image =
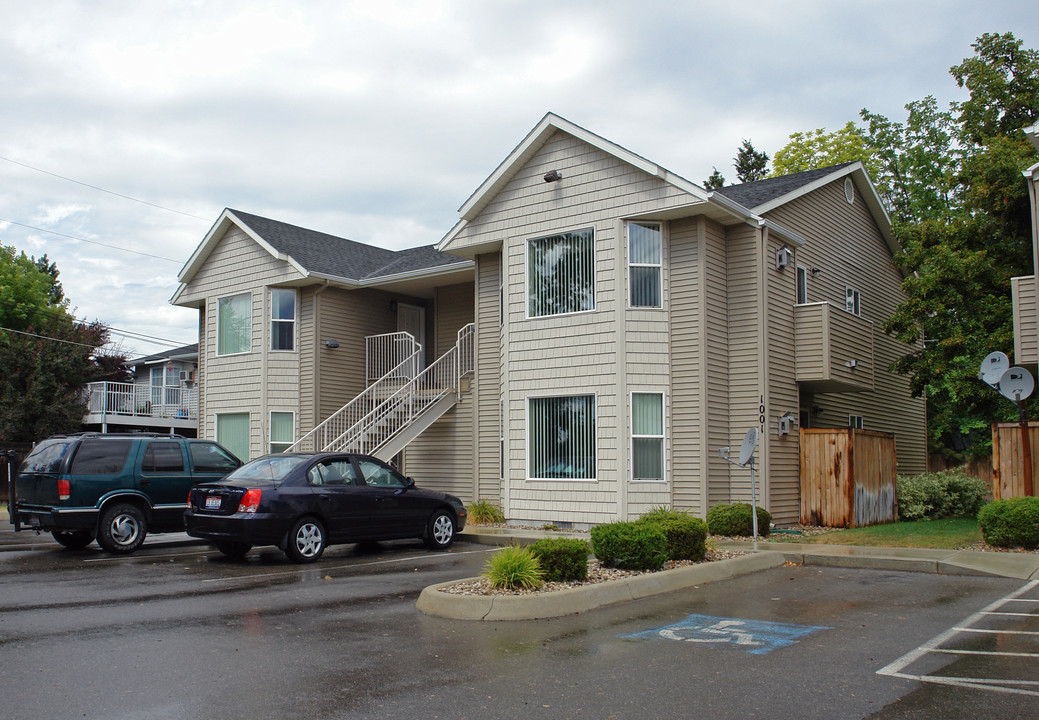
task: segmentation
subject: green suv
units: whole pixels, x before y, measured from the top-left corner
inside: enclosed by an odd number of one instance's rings
[[[21,465],[10,487],[9,516],[15,530],[50,531],[56,541],[69,548],[82,549],[95,539],[109,553],[129,554],[140,548],[148,532],[184,532],[184,513],[190,488],[197,483],[216,481],[241,465],[241,460],[215,442],[171,435],[85,433],[53,436],[39,443]]]

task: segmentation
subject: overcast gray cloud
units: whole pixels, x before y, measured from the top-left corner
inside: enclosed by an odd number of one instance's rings
[[[0,219],[0,243],[53,259],[78,315],[124,329],[185,343],[196,341],[196,313],[169,305],[179,269],[225,206],[394,249],[437,242],[455,223],[457,208],[546,112],[553,111],[698,183],[716,166],[732,180],[731,160],[743,137],[772,155],[795,131],[840,127],[865,107],[901,120],[904,104],[932,93],[943,103],[962,97],[947,69],[971,54],[970,43],[984,32],[1012,32],[1030,47],[1039,47],[1039,5],[1032,0],[1000,2],[871,2],[685,2],[393,0],[362,2],[97,2],[0,0],[0,157],[154,204],[144,205],[0,159]],[[123,349],[131,355],[157,351],[159,346],[125,339]],[[140,255],[83,242],[67,236],[144,253]]]

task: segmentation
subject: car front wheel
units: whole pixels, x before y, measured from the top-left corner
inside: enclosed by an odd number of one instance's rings
[[[132,553],[140,547],[144,540],[147,533],[147,523],[141,510],[132,504],[116,504],[107,509],[102,515],[97,540],[99,545],[105,550],[111,553],[122,554]]]
[[[93,533],[82,531],[52,531],[52,538],[66,548],[78,550],[84,548],[94,540]]]
[[[449,548],[453,542],[455,534],[455,521],[453,517],[448,511],[440,510],[433,514],[428,524],[426,535],[424,539],[426,544],[430,549],[443,550]]]
[[[289,533],[286,548],[286,553],[289,559],[297,563],[308,563],[316,561],[321,557],[326,545],[325,531],[323,525],[315,518],[305,517],[296,521]]]

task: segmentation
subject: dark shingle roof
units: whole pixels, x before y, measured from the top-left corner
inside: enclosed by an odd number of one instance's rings
[[[198,342],[164,351],[159,353],[128,361],[123,364],[132,365],[164,360],[175,357],[179,358],[187,356],[198,356]]]
[[[831,166],[753,182],[719,188],[716,192],[748,209],[752,209],[783,196],[853,163],[851,161]]]
[[[432,245],[398,251],[388,250],[235,210],[229,211],[279,252],[290,256],[307,271],[355,280],[379,277],[463,262],[460,258],[436,251]]]

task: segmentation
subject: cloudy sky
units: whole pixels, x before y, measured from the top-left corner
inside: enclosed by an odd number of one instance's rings
[[[982,32],[1012,32],[1030,48],[1039,48],[1039,4],[1033,0],[944,1],[880,0],[864,3],[803,0],[760,2],[526,0],[196,1],[0,0],[0,243],[55,261],[77,317],[108,323],[131,358],[165,348],[124,332],[185,344],[197,341],[197,313],[169,305],[180,269],[225,206],[392,249],[438,242],[457,220],[457,209],[548,110],[700,183],[717,167],[733,181],[732,157],[744,137],[771,155],[796,131],[839,128],[865,107],[903,121],[905,103],[932,94],[943,104],[963,97],[947,69],[972,53],[970,45]]]

